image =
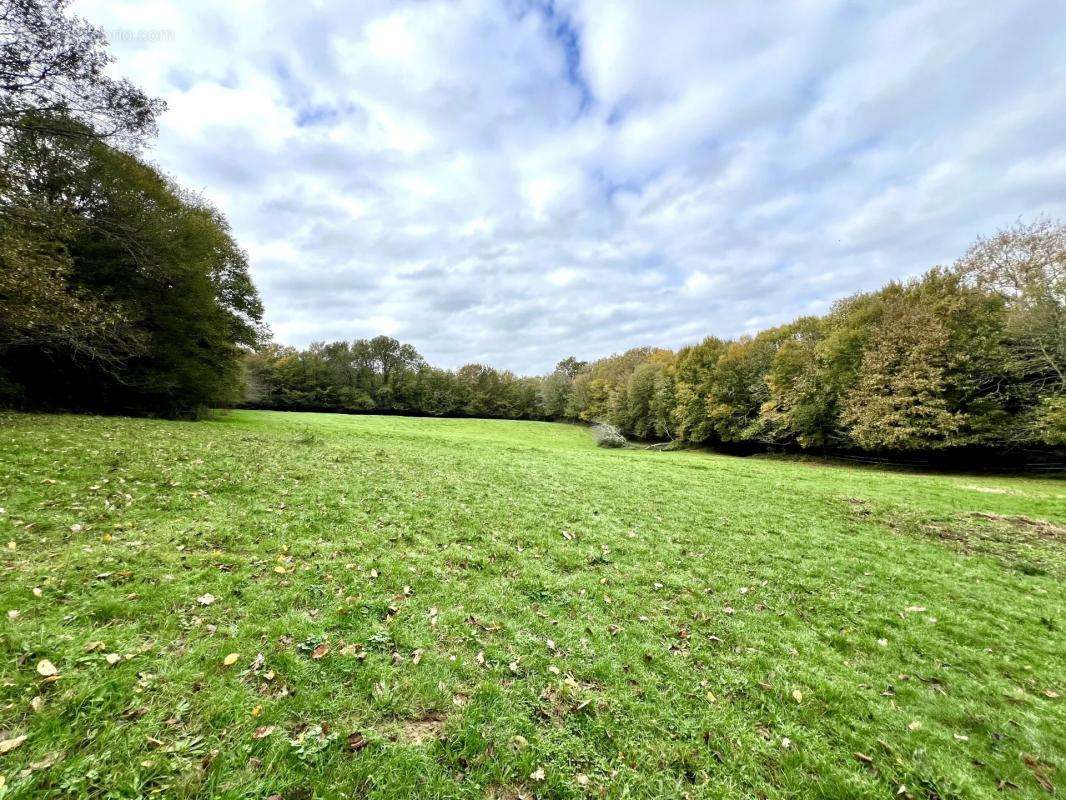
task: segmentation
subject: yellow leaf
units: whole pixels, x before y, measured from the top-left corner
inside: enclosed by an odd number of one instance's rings
[[[0,754],[5,754],[12,751],[17,748],[25,742],[27,738],[26,734],[13,738],[0,741]]]
[[[43,677],[51,677],[57,675],[58,671],[54,664],[47,659],[42,659],[37,664],[36,669],[37,673]]]
[[[222,662],[225,667],[229,667],[235,664],[240,657],[239,653],[234,652],[226,655]]]
[[[797,703],[801,703],[803,699],[803,695],[802,690],[796,689],[792,691],[792,696]]]

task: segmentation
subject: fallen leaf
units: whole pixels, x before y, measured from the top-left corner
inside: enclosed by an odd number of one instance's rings
[[[584,787],[588,786],[589,782],[588,776],[582,773],[580,773],[575,776],[575,780],[578,785]]]
[[[791,740],[787,737],[783,737],[781,741],[781,745],[783,749],[790,749],[792,744]]]
[[[543,767],[538,767],[530,776],[531,779],[535,781],[540,782],[544,781],[546,776]]]
[[[797,703],[801,703],[803,699],[803,692],[799,689],[795,689],[792,693],[792,697]]]
[[[916,731],[922,727],[922,722],[915,720],[908,724],[908,729],[912,731]]]
[[[873,759],[867,755],[857,751],[854,753],[854,757],[859,761],[866,764],[873,764]]]
[[[359,732],[354,732],[347,735],[346,744],[348,751],[353,752],[358,752],[365,748],[369,743],[367,739]]]
[[[56,676],[58,675],[58,671],[52,662],[47,659],[41,659],[36,666],[36,670],[39,675],[46,678]]]
[[[105,655],[106,662],[111,666],[118,664],[122,660],[122,656],[116,653],[109,653]]]
[[[256,728],[252,734],[252,738],[259,740],[265,738],[273,733],[277,729],[275,725],[269,725],[265,726],[261,726]]]
[[[0,754],[5,754],[12,751],[22,745],[26,741],[27,737],[26,735],[20,735],[20,736],[0,741]]]
[[[7,615],[8,619],[12,620],[16,620],[21,616],[21,612],[17,609],[11,609],[7,611]]]
[[[326,643],[321,643],[314,648],[311,655],[312,659],[319,660],[329,653],[330,649],[329,645]]]
[[[1035,757],[1026,753],[1022,753],[1021,756],[1023,762],[1033,775],[1035,779],[1045,791],[1055,794],[1055,787],[1046,773],[1046,767]]]
[[[225,656],[222,662],[224,667],[229,667],[234,665],[240,657],[239,653],[234,652]]]
[[[44,705],[44,698],[38,695],[31,699],[30,704],[31,709],[35,712],[39,712]]]
[[[214,603],[216,598],[210,593],[206,593],[196,598],[196,599],[199,604],[204,606],[208,606]]]

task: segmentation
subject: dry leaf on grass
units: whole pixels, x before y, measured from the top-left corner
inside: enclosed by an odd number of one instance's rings
[[[26,735],[20,735],[20,736],[0,741],[0,754],[5,754],[12,751],[22,745],[26,741],[27,737]]]

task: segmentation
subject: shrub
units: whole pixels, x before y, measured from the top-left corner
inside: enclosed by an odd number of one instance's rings
[[[608,448],[622,448],[628,446],[628,442],[617,427],[610,424],[601,422],[593,426],[592,431],[594,439],[598,446]]]

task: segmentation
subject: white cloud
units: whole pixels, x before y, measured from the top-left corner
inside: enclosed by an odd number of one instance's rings
[[[220,205],[249,255],[277,339],[290,343],[388,333],[412,342],[433,362],[452,367],[475,359],[524,372],[544,370],[569,353],[588,358],[640,344],[676,346],[710,335],[730,336],[824,309],[836,298],[952,259],[978,234],[1035,212],[1066,216],[1062,185],[1066,131],[1066,8],[1033,0],[1009,4],[942,2],[661,4],[612,0],[405,2],[241,3],[77,0],[73,10],[113,32],[116,69],[170,103],[149,158]],[[154,42],[128,35],[139,30],[172,33]]]

